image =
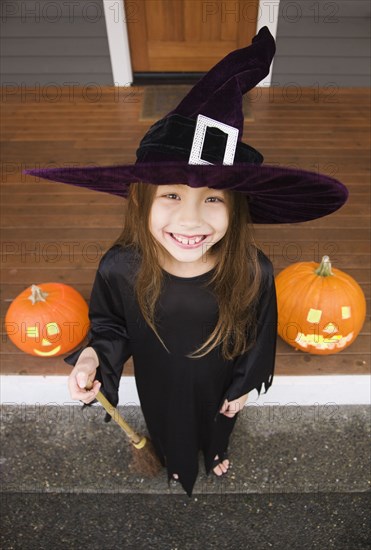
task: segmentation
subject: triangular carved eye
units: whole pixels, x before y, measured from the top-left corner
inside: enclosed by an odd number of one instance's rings
[[[234,158],[237,145],[239,130],[236,128],[203,115],[199,114],[197,120],[192,146],[189,159],[189,164],[197,164],[210,165],[211,163],[201,158],[206,134],[206,130],[210,127],[217,128],[227,134],[227,140],[224,154],[223,163],[225,165],[233,165]]]
[[[43,337],[41,344],[43,346],[51,346],[53,345],[52,342],[51,343],[48,339],[44,338]]]
[[[339,329],[338,325],[334,324],[335,323],[330,322],[323,328],[323,332],[329,334],[335,334],[337,333]]]

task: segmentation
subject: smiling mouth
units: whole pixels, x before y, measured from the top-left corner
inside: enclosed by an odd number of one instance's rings
[[[47,352],[43,352],[39,350],[35,349],[34,350],[35,353],[40,356],[51,356],[56,354],[61,350],[61,346],[60,345],[58,346],[52,350]]]
[[[185,235],[169,233],[169,234],[173,240],[179,244],[187,246],[194,246],[199,244],[205,240],[208,235],[201,235],[185,236]]]

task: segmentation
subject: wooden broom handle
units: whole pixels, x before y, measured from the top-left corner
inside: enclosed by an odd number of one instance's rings
[[[145,438],[143,438],[134,431],[131,427],[122,417],[117,410],[99,390],[95,398],[99,401],[106,411],[106,412],[110,414],[115,421],[123,430],[132,442],[133,444],[138,445],[144,440],[143,447],[145,443]],[[93,387],[93,383],[88,382],[85,387],[89,390]]]

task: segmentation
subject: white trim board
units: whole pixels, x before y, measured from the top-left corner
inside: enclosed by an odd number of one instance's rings
[[[272,385],[264,395],[264,385],[259,398],[256,390],[250,392],[247,404],[279,406],[290,405],[322,405],[331,404],[344,405],[371,404],[371,377],[367,375],[323,375],[321,376],[275,376]],[[1,375],[0,380],[0,396],[1,404],[9,404],[21,406],[34,405],[82,405],[77,401],[73,401],[69,395],[66,376]],[[119,405],[140,406],[134,376],[124,376],[121,382],[119,396]]]
[[[125,8],[123,0],[104,0],[103,2],[108,39],[113,78],[115,86],[131,86],[133,79],[130,52],[126,19]]]
[[[257,32],[263,27],[267,26],[269,30],[276,41],[280,2],[280,0],[260,0],[258,5]],[[271,64],[269,73],[256,87],[269,87],[271,84],[272,75],[274,63],[274,58]]]

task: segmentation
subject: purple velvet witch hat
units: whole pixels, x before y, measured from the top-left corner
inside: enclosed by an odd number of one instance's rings
[[[136,163],[131,165],[72,167],[27,170],[23,172],[50,180],[79,186],[127,198],[131,182],[141,182],[158,185],[181,183],[195,188],[206,187],[236,191],[247,197],[252,221],[265,224],[302,222],[322,217],[336,211],[346,202],[348,195],[347,188],[337,180],[322,174],[276,166],[262,165],[263,157],[257,150],[242,142],[243,124],[244,120],[242,106],[243,94],[255,87],[269,72],[269,68],[275,52],[275,42],[267,27],[263,27],[254,38],[250,46],[231,52],[211,69],[191,90],[175,109],[153,125],[144,136],[136,153],[137,157]]]

